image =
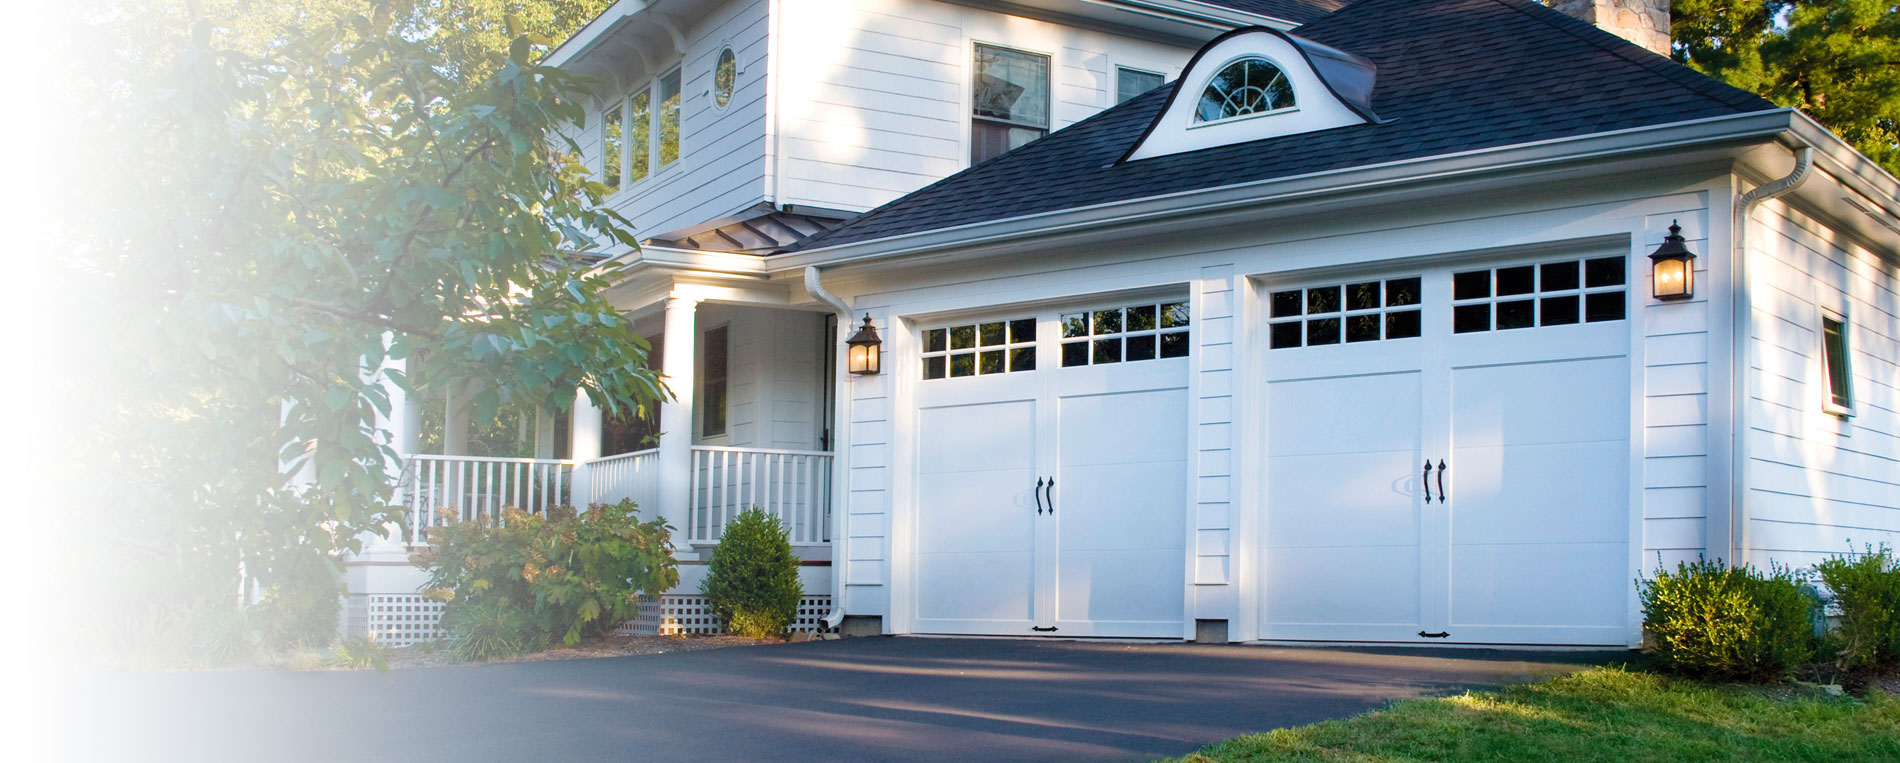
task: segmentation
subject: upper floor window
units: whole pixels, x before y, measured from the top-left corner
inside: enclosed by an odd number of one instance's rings
[[[1851,363],[1847,333],[1847,324],[1844,317],[1824,312],[1821,319],[1822,333],[1823,364],[1828,387],[1824,409],[1827,413],[1842,417],[1854,415],[1851,375]]]
[[[623,156],[625,150],[623,104],[616,103],[602,113],[602,170],[601,181],[611,192],[619,189],[622,180]]]
[[[1046,56],[979,44],[975,48],[971,150],[971,163],[977,164],[1028,143],[1047,134],[1050,121],[1050,59]]]
[[[679,141],[681,86],[680,71],[674,70],[637,89],[624,101],[607,108],[602,114],[602,181],[612,191],[646,178],[654,167],[663,167],[677,160],[679,155]]]
[[[681,73],[676,69],[658,78],[656,98],[658,103],[657,124],[656,166],[664,167],[678,159],[680,151]]]
[[[722,49],[715,66],[713,81],[713,94],[716,106],[722,109],[729,104],[735,91],[738,69],[735,52],[729,46]]]
[[[1165,80],[1164,76],[1158,73],[1124,67],[1117,67],[1117,94],[1116,103],[1119,104],[1161,86]]]
[[[1212,77],[1200,97],[1194,116],[1195,123],[1213,122],[1294,107],[1295,103],[1292,88],[1285,74],[1278,66],[1261,57],[1247,57],[1229,64]]]

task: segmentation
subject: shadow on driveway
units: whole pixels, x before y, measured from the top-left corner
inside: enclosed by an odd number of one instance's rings
[[[229,672],[92,676],[79,685],[98,733],[76,739],[78,757],[106,760],[519,761],[863,759],[1138,759],[1181,754],[1230,736],[1355,714],[1395,700],[1531,680],[1628,656],[1623,652],[1536,652],[1445,649],[1339,649],[967,639],[867,638],[626,657],[372,672]]]

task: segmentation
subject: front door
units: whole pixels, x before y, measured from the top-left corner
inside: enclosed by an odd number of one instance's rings
[[[1267,420],[1266,499],[1261,590],[1262,636],[1271,639],[1553,644],[1621,644],[1626,637],[1628,589],[1629,389],[1626,257],[1608,256],[1436,269],[1268,288],[1263,351]]]
[[[1186,359],[1191,328],[1186,303],[1176,300],[1124,300],[1078,309],[925,324],[920,331],[923,350],[917,396],[917,500],[914,630],[925,633],[1179,638],[1183,630],[1186,549],[1187,433]]]

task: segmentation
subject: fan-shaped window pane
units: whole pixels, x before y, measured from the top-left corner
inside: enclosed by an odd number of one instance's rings
[[[1262,58],[1246,58],[1228,65],[1213,77],[1202,94],[1195,115],[1195,122],[1210,122],[1295,106],[1292,86],[1283,72],[1273,64]]]

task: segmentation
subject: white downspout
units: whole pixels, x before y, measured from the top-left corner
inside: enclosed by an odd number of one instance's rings
[[[848,472],[848,408],[852,397],[847,394],[835,394],[831,442],[833,465],[831,505],[834,519],[832,526],[832,565],[831,569],[833,608],[823,619],[828,629],[836,632],[845,614],[843,608],[845,552],[845,541],[849,514],[842,498]],[[835,333],[829,339],[835,347],[841,343],[844,332],[849,331],[852,324],[850,308],[844,301],[822,287],[820,267],[813,265],[805,267],[804,282],[807,293],[833,310],[837,317]],[[838,370],[833,367],[831,383],[838,386]]]
[[[1736,287],[1733,306],[1734,342],[1731,357],[1734,393],[1731,399],[1731,473],[1733,500],[1730,510],[1730,530],[1725,558],[1729,565],[1747,561],[1749,519],[1747,469],[1750,459],[1747,423],[1753,312],[1751,277],[1747,265],[1749,258],[1746,237],[1753,208],[1763,202],[1792,192],[1807,180],[1813,169],[1812,148],[1804,145],[1795,151],[1796,164],[1788,175],[1757,187],[1737,197],[1732,212],[1732,252],[1731,261]]]

